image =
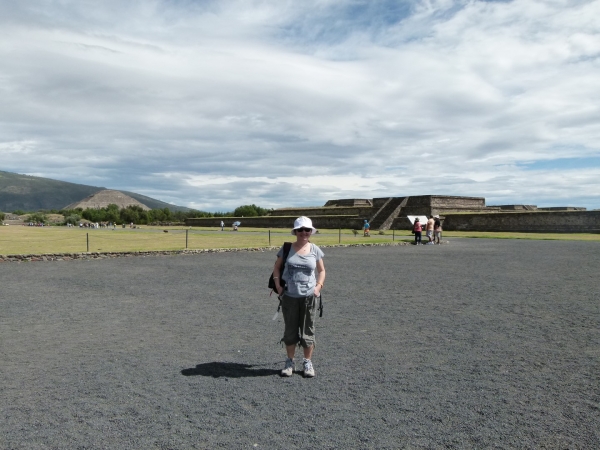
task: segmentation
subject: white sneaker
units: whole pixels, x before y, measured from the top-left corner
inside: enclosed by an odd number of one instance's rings
[[[304,368],[304,376],[307,377],[314,377],[315,375],[315,371],[312,364],[311,360],[306,359],[305,358],[303,362]]]
[[[285,366],[283,370],[281,371],[281,375],[284,376],[288,377],[292,376],[293,372],[294,372],[295,368],[294,360],[290,358],[286,358]]]

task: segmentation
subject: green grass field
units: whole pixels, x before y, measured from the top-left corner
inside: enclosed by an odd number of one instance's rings
[[[108,252],[182,250],[186,248],[186,227],[144,227],[137,229],[87,229],[59,227],[0,226],[0,255],[46,254],[53,253],[76,253],[88,251],[88,241],[90,252]],[[213,228],[187,228],[187,249],[244,248],[275,246],[294,239],[289,230],[275,229],[269,230],[253,228],[243,228],[239,232],[225,231],[221,232]],[[413,237],[409,231],[387,231],[383,236],[376,232],[370,237],[363,237],[362,233],[357,235],[349,229],[337,230],[320,230],[319,234],[313,235],[311,241],[318,245],[354,244],[361,243],[387,243],[405,241],[412,241]],[[600,241],[600,234],[499,233],[475,232],[443,232],[443,239],[456,238],[531,239],[573,240]]]

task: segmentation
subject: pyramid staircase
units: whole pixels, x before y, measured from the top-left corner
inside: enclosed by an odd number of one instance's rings
[[[370,220],[371,229],[384,230],[389,230],[394,220],[399,214],[402,208],[405,207],[408,201],[409,197],[390,197],[378,211],[373,216]]]

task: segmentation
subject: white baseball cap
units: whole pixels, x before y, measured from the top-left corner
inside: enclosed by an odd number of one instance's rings
[[[307,217],[303,216],[301,216],[295,220],[293,230],[292,228],[291,234],[295,236],[295,230],[301,228],[311,228],[312,230],[311,235],[315,233],[316,229],[313,227],[311,219]]]

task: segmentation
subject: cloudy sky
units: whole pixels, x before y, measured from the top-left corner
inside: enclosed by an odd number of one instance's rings
[[[136,192],[174,204],[210,211],[226,211],[250,202],[266,208],[321,205],[328,199],[440,194],[485,197],[488,205],[512,203],[600,208],[600,0],[269,0],[1,0],[0,9],[0,170]]]

